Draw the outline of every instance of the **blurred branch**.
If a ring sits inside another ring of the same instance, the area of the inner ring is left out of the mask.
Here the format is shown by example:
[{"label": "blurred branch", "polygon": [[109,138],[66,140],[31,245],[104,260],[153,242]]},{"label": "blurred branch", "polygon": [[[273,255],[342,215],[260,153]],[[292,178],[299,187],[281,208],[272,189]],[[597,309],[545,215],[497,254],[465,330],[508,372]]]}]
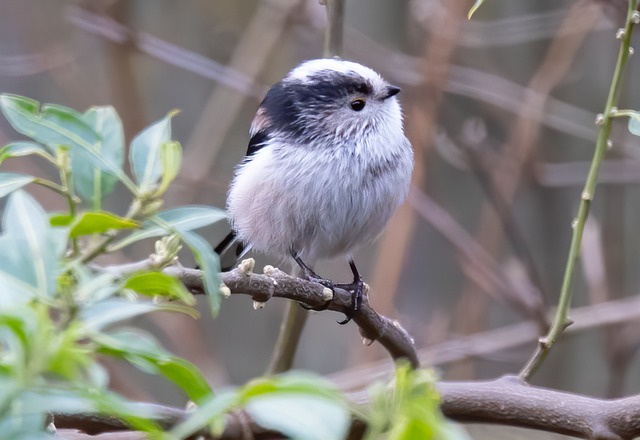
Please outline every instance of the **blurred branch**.
[{"label": "blurred branch", "polygon": [[[574,161],[576,162],[558,163],[538,163],[535,167],[535,176],[537,183],[543,186],[553,187],[574,186],[583,185],[588,174],[590,163],[585,161]],[[640,182],[640,161],[636,160],[622,159],[611,159],[602,161],[598,178],[599,184],[614,184],[619,185],[636,184]],[[634,142],[640,146],[640,142]],[[633,142],[633,137],[629,141]]]},{"label": "blurred branch", "polygon": [[[535,342],[538,337],[537,324],[533,321],[523,322],[453,339],[418,350],[418,354],[421,364],[435,367],[472,358],[482,357]],[[640,320],[640,295],[632,297],[584,307],[573,309],[572,314],[575,324],[567,329],[567,334],[575,334],[584,331],[626,323],[628,324]],[[384,360],[337,373],[329,377],[343,390],[358,390],[377,380],[382,380],[389,377],[392,367],[388,361]]]},{"label": "blurred branch", "polygon": [[324,57],[342,56],[343,50],[344,18],[345,4],[347,0],[320,0],[320,3],[326,6],[327,12],[327,29],[325,32],[325,36],[323,53]]},{"label": "blurred branch", "polygon": [[[212,166],[233,125],[237,121],[241,110],[250,95],[221,82],[215,87],[202,111],[199,119],[193,130],[185,149],[186,153],[179,178],[196,184],[211,175]],[[287,26],[290,15],[301,0],[269,0],[257,2],[257,7],[234,49],[229,62],[230,72],[239,73],[254,85],[255,79],[269,62]],[[172,197],[178,197],[182,203],[189,202],[201,190],[198,184],[183,188],[179,194],[171,192]],[[256,97],[262,99],[267,90],[263,88]]]},{"label": "blurred branch", "polygon": [[408,201],[418,214],[430,224],[452,244],[466,263],[466,273],[471,278],[489,294],[512,305],[524,315],[536,319],[539,328],[547,328],[548,324],[545,307],[540,296],[533,293],[536,289],[531,285],[513,283],[510,278],[500,266],[458,222],[447,212],[426,194],[412,185],[409,196]]},{"label": "blurred branch", "polygon": [[175,45],[146,33],[129,28],[110,17],[88,11],[76,6],[68,6],[65,15],[69,22],[80,29],[119,44],[127,44],[132,41],[139,51],[169,64],[218,82],[241,93],[260,99],[266,92],[265,88],[255,83],[251,77],[238,70],[231,68],[198,54]]},{"label": "blurred branch", "polygon": [[[491,381],[455,382],[441,382],[436,385],[441,395],[441,408],[446,417],[460,422],[481,423],[515,426],[563,434],[586,439],[611,440],[630,440],[640,435],[640,396],[611,400],[598,399],[529,385],[515,376],[507,376]],[[52,416],[57,429],[82,429],[91,434],[127,430],[122,422],[112,417],[87,414],[61,413]],[[167,429],[190,415],[186,411],[154,405],[148,405],[157,423]],[[245,439],[246,422],[229,416],[224,432],[218,439]],[[274,432],[266,433],[254,423],[249,423],[254,439],[273,438]],[[365,392],[350,396],[357,404],[365,404],[369,401]],[[204,430],[196,434],[208,439],[217,438]],[[355,420],[356,425],[362,421]]]},{"label": "blurred branch", "polygon": [[[555,35],[559,27],[563,25],[567,9],[563,6],[555,10],[538,12],[521,13],[514,17],[509,17],[494,19],[471,20],[466,24],[458,38],[458,44],[463,47],[476,49],[489,47],[494,48],[505,46],[514,46],[549,39]],[[413,1],[411,6],[419,24],[427,31],[437,17],[437,8],[432,6],[426,6],[424,1]],[[600,20],[593,29],[600,31],[614,29],[614,21],[607,18],[606,14],[601,14],[600,6],[592,2],[583,7],[587,9],[594,9],[605,18]],[[566,33],[582,33],[580,24],[565,28]]]}]

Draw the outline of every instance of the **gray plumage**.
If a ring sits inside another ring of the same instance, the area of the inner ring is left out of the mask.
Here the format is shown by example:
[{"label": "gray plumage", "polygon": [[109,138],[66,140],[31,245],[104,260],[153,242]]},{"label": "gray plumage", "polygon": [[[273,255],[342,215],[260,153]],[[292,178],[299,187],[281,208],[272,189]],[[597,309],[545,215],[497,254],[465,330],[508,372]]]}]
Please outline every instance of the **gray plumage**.
[{"label": "gray plumage", "polygon": [[294,251],[305,261],[351,254],[358,246],[374,239],[381,233],[395,211],[404,201],[408,192],[413,163],[412,149],[403,131],[401,109],[395,94],[400,90],[385,82],[375,71],[356,63],[334,59],[319,59],[306,62],[294,69],[279,83],[273,86],[262,103],[251,126],[251,140],[246,158],[237,168],[228,196],[227,206],[236,238],[255,251],[286,258]]}]

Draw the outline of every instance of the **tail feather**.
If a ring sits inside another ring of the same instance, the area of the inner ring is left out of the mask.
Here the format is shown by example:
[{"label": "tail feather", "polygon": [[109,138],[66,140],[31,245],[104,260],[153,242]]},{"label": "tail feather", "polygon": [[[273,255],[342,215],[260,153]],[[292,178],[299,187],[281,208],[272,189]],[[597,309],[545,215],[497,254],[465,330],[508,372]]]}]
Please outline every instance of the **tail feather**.
[{"label": "tail feather", "polygon": [[237,239],[235,232],[231,231],[215,248],[214,250],[220,257],[222,271],[227,271],[234,267],[239,259],[243,257],[251,248],[251,246],[247,246]]}]

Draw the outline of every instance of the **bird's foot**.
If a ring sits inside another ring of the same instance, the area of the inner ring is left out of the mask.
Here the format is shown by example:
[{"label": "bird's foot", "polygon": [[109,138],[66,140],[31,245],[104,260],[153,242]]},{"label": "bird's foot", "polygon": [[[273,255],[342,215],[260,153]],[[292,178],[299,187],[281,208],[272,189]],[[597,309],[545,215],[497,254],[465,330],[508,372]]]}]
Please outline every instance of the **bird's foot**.
[{"label": "bird's foot", "polygon": [[[352,258],[349,259],[349,264],[354,278],[352,283],[346,284],[335,284],[331,281],[321,277],[302,261],[297,252],[293,251],[290,254],[302,270],[306,279],[310,281],[316,282],[328,288],[335,293],[335,288],[339,288],[347,291],[351,293],[352,299],[351,309],[345,312],[345,319],[337,322],[341,325],[344,325],[351,321],[355,314],[360,311],[364,294],[364,283]],[[301,303],[302,307],[308,310],[321,311],[328,309],[332,300],[327,300],[323,305],[316,307],[310,307]]]},{"label": "bird's foot", "polygon": [[358,275],[356,279],[352,283],[346,284],[336,284],[335,287],[340,288],[347,291],[351,293],[352,301],[351,309],[345,313],[345,319],[337,322],[339,323],[337,324],[344,325],[351,321],[354,316],[360,311],[364,294],[364,283],[361,277]]},{"label": "bird's foot", "polygon": [[[297,254],[292,252],[292,256],[303,272],[304,277],[309,281],[315,282],[329,289],[334,293],[334,285],[332,281],[323,278],[316,273],[308,266],[301,260]],[[320,311],[327,310],[330,305],[331,300],[327,300],[323,305],[312,307],[301,303],[300,306],[307,310]]]}]

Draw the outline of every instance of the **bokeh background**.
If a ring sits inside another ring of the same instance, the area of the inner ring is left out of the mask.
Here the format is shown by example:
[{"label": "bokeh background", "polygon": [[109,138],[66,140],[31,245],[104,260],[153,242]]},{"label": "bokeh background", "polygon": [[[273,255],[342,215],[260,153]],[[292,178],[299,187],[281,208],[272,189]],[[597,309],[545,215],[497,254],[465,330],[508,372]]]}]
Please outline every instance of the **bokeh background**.
[{"label": "bokeh background", "polygon": [[[407,132],[417,155],[411,196],[379,240],[357,252],[356,261],[372,288],[371,303],[380,312],[398,319],[412,333],[425,361],[449,380],[488,378],[518,371],[532,352],[550,306],[556,303],[571,235],[571,226],[595,143],[594,117],[603,108],[619,47],[614,34],[622,22],[627,2],[585,0],[487,1],[470,22],[466,19],[471,0],[346,0],[344,56],[370,66],[401,87]],[[104,0],[78,1],[0,0],[0,90],[83,110],[93,105],[113,105],[120,114],[129,140],[141,129],[176,107],[182,111],[174,120],[174,137],[184,145],[183,170],[166,197],[166,207],[198,203],[224,207],[226,191],[235,166],[245,153],[250,122],[264,92],[302,60],[321,56],[326,14],[318,0]],[[534,383],[597,396],[619,396],[640,392],[637,351],[640,346],[640,303],[638,295],[640,244],[640,138],[630,135],[623,120],[615,121],[612,145],[604,162],[574,286],[575,323],[549,356]],[[220,316],[212,321],[203,300],[201,320],[167,314],[143,322],[171,350],[197,364],[215,385],[239,384],[265,372],[285,305],[277,299],[255,312],[249,297],[237,295],[225,301]],[[376,345],[364,347],[355,325],[338,326],[339,315],[329,312],[313,314],[303,335],[295,366],[331,376],[343,386],[357,388],[383,376],[389,365],[386,353]],[[111,366],[113,388],[130,397],[179,405],[185,398],[161,381],[117,363]],[[621,96],[621,108],[640,108],[640,62],[632,56]],[[11,159],[1,169],[54,177],[44,163],[31,159]],[[349,281],[349,268],[343,260],[321,262],[318,272],[336,280]],[[102,261],[106,263],[144,259],[153,249],[150,241]],[[40,188],[30,188],[48,210],[62,208],[64,201]],[[129,202],[122,187],[110,197],[106,208],[122,213]],[[20,138],[2,118],[0,122],[0,145]],[[227,232],[225,224],[204,232],[214,246]],[[259,255],[257,267],[280,262]]]}]

